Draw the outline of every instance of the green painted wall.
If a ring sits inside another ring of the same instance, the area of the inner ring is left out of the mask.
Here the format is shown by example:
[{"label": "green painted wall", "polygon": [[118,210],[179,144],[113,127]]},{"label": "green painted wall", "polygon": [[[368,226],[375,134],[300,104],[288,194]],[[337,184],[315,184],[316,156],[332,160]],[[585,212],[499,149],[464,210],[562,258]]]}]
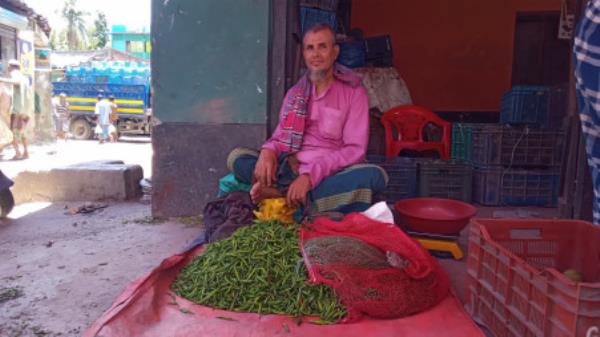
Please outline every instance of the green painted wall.
[{"label": "green painted wall", "polygon": [[221,124],[236,123],[265,124],[267,111],[267,74],[270,0],[152,0],[152,22],[153,40],[152,64],[154,99],[154,115],[162,122],[192,122],[206,124]]},{"label": "green painted wall", "polygon": [[[150,41],[150,33],[144,34],[137,34],[115,33],[113,31],[111,38],[111,45],[114,49],[134,55],[134,56],[146,59],[150,59],[151,55],[150,50],[146,50],[146,46]],[[133,52],[127,50],[127,41],[142,41],[145,50],[142,52]]]},{"label": "green painted wall", "polygon": [[124,52],[126,52],[126,41],[124,40],[116,39],[114,35],[112,38],[112,48]]}]

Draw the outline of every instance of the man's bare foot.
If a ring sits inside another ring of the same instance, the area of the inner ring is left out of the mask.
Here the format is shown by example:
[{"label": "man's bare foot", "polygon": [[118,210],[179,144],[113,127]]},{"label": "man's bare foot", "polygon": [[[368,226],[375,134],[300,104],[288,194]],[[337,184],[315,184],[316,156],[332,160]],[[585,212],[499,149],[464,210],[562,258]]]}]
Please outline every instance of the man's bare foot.
[{"label": "man's bare foot", "polygon": [[273,187],[269,187],[263,186],[257,181],[252,187],[250,194],[251,198],[254,203],[258,203],[264,199],[273,198],[283,197],[284,196],[280,191]]}]

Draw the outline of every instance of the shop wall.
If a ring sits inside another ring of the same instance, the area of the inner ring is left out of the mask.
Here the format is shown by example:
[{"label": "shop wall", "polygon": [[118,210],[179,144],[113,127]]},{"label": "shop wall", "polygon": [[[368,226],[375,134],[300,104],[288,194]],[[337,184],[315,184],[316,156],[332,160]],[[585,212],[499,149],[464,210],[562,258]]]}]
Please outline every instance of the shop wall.
[{"label": "shop wall", "polygon": [[266,137],[268,56],[270,0],[182,0],[174,1],[152,0],[152,59],[153,115],[155,123],[152,139],[153,149],[153,184],[152,215],[160,217],[200,215],[207,201],[214,200],[218,191],[218,180],[228,173],[226,166],[227,155],[233,148],[243,146],[257,149]]},{"label": "shop wall", "polygon": [[152,26],[153,42],[152,65],[154,96],[154,113],[162,122],[193,122],[207,124],[238,123],[262,124],[266,122],[268,45],[269,41],[269,0],[212,0],[204,1],[182,0],[177,2],[155,1]]},{"label": "shop wall", "polygon": [[518,12],[559,11],[561,0],[455,0],[404,1],[388,0],[352,0],[352,27],[363,29],[366,37],[387,34],[391,36],[394,55],[394,64],[407,83],[414,102],[437,111],[499,111],[501,94],[510,88],[511,81],[515,19]]}]

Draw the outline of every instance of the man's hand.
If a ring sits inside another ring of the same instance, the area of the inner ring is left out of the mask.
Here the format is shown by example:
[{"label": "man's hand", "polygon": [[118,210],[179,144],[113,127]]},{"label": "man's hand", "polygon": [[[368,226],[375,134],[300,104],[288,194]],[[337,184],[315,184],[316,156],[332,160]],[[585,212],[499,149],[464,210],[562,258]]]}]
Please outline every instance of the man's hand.
[{"label": "man's hand", "polygon": [[278,165],[276,153],[272,150],[268,149],[262,149],[261,151],[255,167],[254,174],[256,179],[262,186],[271,187],[273,183],[277,180],[277,167]]},{"label": "man's hand", "polygon": [[250,193],[250,196],[253,203],[257,203],[261,201],[261,195],[262,187],[260,183],[261,182],[255,182],[252,187],[249,193]]},{"label": "man's hand", "polygon": [[287,205],[291,207],[297,207],[301,204],[306,205],[306,200],[308,192],[311,190],[312,186],[310,178],[307,174],[302,174],[297,178],[293,181],[288,190],[286,198]]}]

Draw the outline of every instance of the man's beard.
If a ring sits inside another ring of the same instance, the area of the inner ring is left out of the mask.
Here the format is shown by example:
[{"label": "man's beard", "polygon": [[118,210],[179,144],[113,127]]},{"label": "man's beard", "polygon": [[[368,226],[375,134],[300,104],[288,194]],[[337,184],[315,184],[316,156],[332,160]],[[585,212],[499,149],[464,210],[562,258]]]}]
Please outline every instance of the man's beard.
[{"label": "man's beard", "polygon": [[313,82],[321,81],[326,79],[327,77],[328,71],[326,70],[309,70],[308,76],[309,74],[309,79]]}]

